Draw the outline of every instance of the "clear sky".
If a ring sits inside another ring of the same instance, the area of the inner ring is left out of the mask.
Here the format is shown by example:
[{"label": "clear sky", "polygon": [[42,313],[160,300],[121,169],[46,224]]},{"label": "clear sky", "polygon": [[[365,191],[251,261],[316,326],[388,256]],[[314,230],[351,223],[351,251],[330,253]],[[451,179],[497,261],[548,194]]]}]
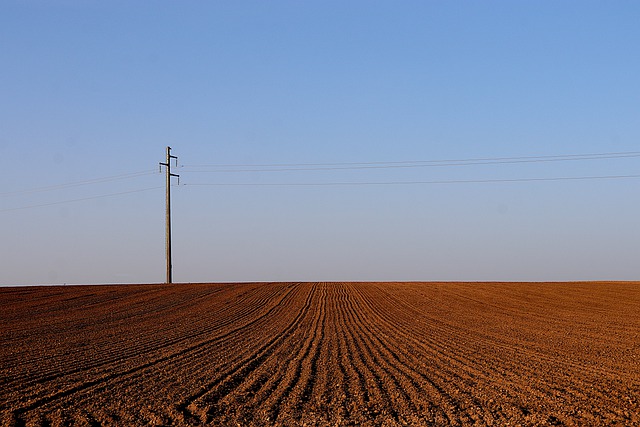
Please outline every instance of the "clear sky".
[{"label": "clear sky", "polygon": [[[0,284],[159,282],[164,280],[164,177],[157,169],[168,145],[179,158],[180,185],[173,187],[174,281],[367,280],[523,280],[640,279],[640,178],[531,181],[521,179],[640,175],[640,1],[70,1],[5,0],[0,3]],[[396,162],[510,158],[527,157],[527,161],[464,165]],[[195,184],[319,184],[359,182],[367,185],[212,186]],[[283,166],[275,169],[321,169],[264,171],[265,164],[322,164],[329,166]],[[540,157],[625,152],[608,158]],[[385,168],[360,168],[337,163],[374,163]],[[516,182],[441,183],[442,181],[512,180]],[[207,165],[251,165],[219,169]]]}]

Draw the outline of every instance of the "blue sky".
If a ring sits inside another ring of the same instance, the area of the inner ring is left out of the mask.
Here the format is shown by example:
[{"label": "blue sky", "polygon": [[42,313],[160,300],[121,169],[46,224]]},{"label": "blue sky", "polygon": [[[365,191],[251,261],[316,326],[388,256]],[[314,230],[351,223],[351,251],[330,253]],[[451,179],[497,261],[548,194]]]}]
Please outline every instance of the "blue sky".
[{"label": "blue sky", "polygon": [[[623,280],[640,278],[639,179],[443,184],[328,186],[201,186],[193,184],[449,181],[628,175],[640,174],[640,157],[568,161],[432,167],[264,172],[216,172],[206,165],[390,162],[640,152],[640,59],[638,55],[640,4],[630,1],[336,2],[6,1],[0,5],[0,156],[2,160],[0,196],[1,284],[153,282],[164,281],[164,180],[157,167],[168,145],[179,158],[181,185],[173,188],[174,281],[329,280]],[[90,180],[139,172],[140,176],[96,182]],[[83,183],[35,192],[29,190],[69,183]]]}]

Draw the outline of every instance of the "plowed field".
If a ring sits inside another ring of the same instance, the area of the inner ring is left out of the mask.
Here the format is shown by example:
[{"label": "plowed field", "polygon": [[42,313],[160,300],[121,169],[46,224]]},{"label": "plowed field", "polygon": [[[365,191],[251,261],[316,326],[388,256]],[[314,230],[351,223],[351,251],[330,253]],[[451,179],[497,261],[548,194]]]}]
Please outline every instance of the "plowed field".
[{"label": "plowed field", "polygon": [[640,283],[257,283],[0,288],[1,361],[0,380],[0,413],[3,426],[112,425],[372,425],[480,426],[525,425],[640,425]]}]

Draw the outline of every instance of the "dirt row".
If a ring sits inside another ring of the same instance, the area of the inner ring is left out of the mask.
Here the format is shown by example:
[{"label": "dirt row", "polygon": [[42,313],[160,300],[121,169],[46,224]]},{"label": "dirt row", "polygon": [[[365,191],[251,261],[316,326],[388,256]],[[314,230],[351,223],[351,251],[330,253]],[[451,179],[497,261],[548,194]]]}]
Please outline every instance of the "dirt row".
[{"label": "dirt row", "polygon": [[231,425],[390,425],[460,426],[545,425],[640,425],[640,283],[592,282],[584,283],[265,283],[40,287],[0,288],[0,422],[2,426]]}]

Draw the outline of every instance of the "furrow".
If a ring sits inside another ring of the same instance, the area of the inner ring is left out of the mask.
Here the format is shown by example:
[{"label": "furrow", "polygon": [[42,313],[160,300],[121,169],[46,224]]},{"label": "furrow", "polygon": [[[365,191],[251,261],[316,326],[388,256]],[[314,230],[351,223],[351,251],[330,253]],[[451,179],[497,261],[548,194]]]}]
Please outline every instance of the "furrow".
[{"label": "furrow", "polygon": [[[160,364],[164,362],[173,361],[178,357],[183,357],[188,353],[204,348],[215,341],[223,340],[225,337],[230,336],[250,326],[250,323],[236,328],[212,339],[192,345],[184,349],[180,349],[179,353],[173,353],[133,367],[122,370],[115,371],[111,373],[103,375],[92,380],[86,381],[76,385],[36,399],[14,411],[18,418],[24,413],[39,407],[75,394],[82,391],[86,391],[92,389],[101,384],[105,384],[110,381],[115,380],[121,381],[141,371]],[[271,312],[279,306],[277,304],[260,317],[268,317]],[[286,293],[282,299],[283,299],[290,293]]]},{"label": "furrow", "polygon": [[[200,386],[200,390],[184,399],[176,405],[178,410],[185,415],[185,420],[192,420],[196,414],[204,423],[209,422],[214,415],[215,406],[208,406],[207,402],[212,402],[219,398],[238,385],[244,377],[254,370],[273,353],[276,347],[287,338],[307,312],[311,303],[313,296],[313,290],[308,292],[307,299],[295,317],[280,334],[275,336],[248,357],[235,365],[221,376],[207,383]],[[211,394],[207,398],[202,407],[199,404],[198,400],[207,394]]]}]

